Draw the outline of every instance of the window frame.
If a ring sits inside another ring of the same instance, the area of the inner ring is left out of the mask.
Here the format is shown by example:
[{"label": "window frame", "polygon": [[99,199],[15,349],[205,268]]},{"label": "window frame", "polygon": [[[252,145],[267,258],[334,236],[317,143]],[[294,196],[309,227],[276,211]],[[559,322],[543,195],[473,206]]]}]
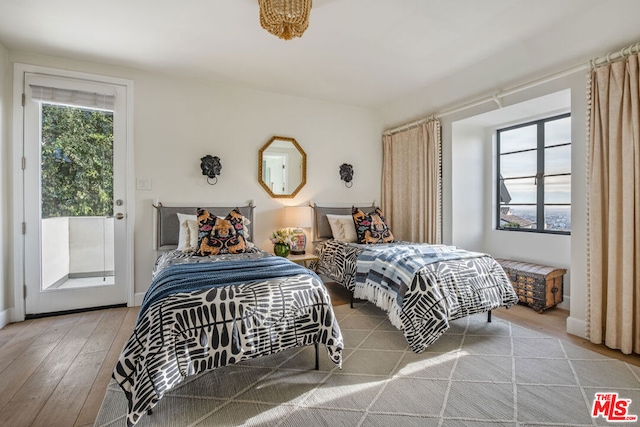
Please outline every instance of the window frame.
[{"label": "window frame", "polygon": [[[573,137],[568,143],[555,144],[549,147],[545,147],[545,124],[553,121],[571,117],[571,112],[568,112],[498,129],[496,131],[496,230],[505,231],[514,231],[534,233],[566,235],[571,235],[571,231],[553,230],[544,229],[544,214],[545,206],[567,206],[571,209],[572,203],[545,203],[544,193],[545,187],[545,177],[568,176],[572,176],[572,171],[565,173],[559,173],[545,174],[545,149],[566,146],[571,146]],[[500,144],[501,140],[501,133],[520,128],[536,125],[536,148],[513,151],[506,154],[519,153],[536,150],[536,176],[511,177],[506,179],[501,177],[501,148]],[[505,180],[518,179],[524,178],[531,178],[535,179],[536,191],[536,203],[515,203],[512,205],[523,206],[535,206],[536,210],[536,228],[532,229],[513,227],[505,227],[501,226],[501,208],[505,206],[510,206],[510,203],[502,203],[501,196],[501,188]]]}]

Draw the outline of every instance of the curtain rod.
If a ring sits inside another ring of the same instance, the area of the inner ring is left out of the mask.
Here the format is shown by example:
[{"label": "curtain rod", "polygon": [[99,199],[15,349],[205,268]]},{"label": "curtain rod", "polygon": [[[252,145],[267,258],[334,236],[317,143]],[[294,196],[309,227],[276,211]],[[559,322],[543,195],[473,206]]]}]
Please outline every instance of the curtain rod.
[{"label": "curtain rod", "polygon": [[382,135],[391,135],[403,131],[419,126],[421,124],[438,118],[436,114],[430,116],[419,119],[414,121],[389,130],[384,131]]},{"label": "curtain rod", "polygon": [[550,75],[514,87],[503,91],[498,92],[493,95],[480,98],[421,119],[384,131],[382,135],[390,135],[410,129],[430,120],[438,119],[445,116],[449,115],[490,102],[495,102],[499,108],[502,108],[501,98],[505,97],[560,78],[582,71],[599,67],[599,66],[619,60],[640,52],[640,42],[627,47],[625,47],[618,51],[608,53],[607,55],[590,60],[587,63],[578,65]]}]

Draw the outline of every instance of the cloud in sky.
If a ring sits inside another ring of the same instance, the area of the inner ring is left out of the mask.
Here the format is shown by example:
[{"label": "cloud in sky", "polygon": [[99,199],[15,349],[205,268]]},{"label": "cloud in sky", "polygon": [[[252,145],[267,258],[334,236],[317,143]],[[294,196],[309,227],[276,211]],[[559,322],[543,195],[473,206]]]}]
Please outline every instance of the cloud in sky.
[{"label": "cloud in sky", "polygon": [[[537,141],[537,124],[532,125],[501,132],[500,139],[501,150],[500,173],[503,178],[518,178],[504,181],[512,199],[510,203],[536,203]],[[545,122],[544,130],[545,144],[545,175],[565,173],[571,173],[571,145],[556,145],[571,143],[571,117]],[[546,176],[545,181],[545,203],[570,203],[571,185],[571,180],[570,176]]]}]

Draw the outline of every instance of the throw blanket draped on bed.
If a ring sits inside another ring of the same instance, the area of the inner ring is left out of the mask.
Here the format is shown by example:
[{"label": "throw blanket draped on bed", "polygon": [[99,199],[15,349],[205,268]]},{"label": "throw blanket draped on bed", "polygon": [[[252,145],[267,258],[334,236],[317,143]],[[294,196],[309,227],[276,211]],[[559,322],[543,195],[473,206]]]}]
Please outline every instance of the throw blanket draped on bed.
[{"label": "throw blanket draped on bed", "polygon": [[436,341],[449,327],[449,321],[469,315],[488,311],[502,306],[509,307],[519,301],[512,286],[499,264],[490,255],[467,251],[451,246],[419,244],[391,244],[363,248],[357,257],[354,297],[369,300],[387,312],[392,323],[402,331],[414,352],[421,352]]},{"label": "throw blanket draped on bed", "polygon": [[155,302],[172,294],[192,292],[204,288],[216,287],[269,279],[279,277],[286,277],[301,274],[316,274],[309,270],[284,258],[278,257],[265,257],[258,259],[241,259],[225,262],[198,263],[192,264],[178,264],[170,265],[156,275],[144,297],[138,318],[141,318],[149,307]]},{"label": "throw blanket draped on bed", "polygon": [[452,246],[436,245],[404,245],[400,246],[384,245],[384,247],[368,248],[363,250],[358,257],[356,272],[356,286],[363,286],[367,281],[382,288],[387,293],[395,295],[398,306],[402,304],[403,297],[414,276],[419,270],[427,265],[437,262],[480,257],[485,254],[462,250]]}]

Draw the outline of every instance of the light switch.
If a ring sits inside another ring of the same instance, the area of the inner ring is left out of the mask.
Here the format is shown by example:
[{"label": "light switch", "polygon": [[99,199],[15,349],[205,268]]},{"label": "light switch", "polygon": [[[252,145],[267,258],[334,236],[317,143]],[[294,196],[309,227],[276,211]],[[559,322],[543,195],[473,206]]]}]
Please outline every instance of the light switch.
[{"label": "light switch", "polygon": [[137,190],[151,190],[151,179],[149,178],[138,178],[137,181],[136,186]]}]

